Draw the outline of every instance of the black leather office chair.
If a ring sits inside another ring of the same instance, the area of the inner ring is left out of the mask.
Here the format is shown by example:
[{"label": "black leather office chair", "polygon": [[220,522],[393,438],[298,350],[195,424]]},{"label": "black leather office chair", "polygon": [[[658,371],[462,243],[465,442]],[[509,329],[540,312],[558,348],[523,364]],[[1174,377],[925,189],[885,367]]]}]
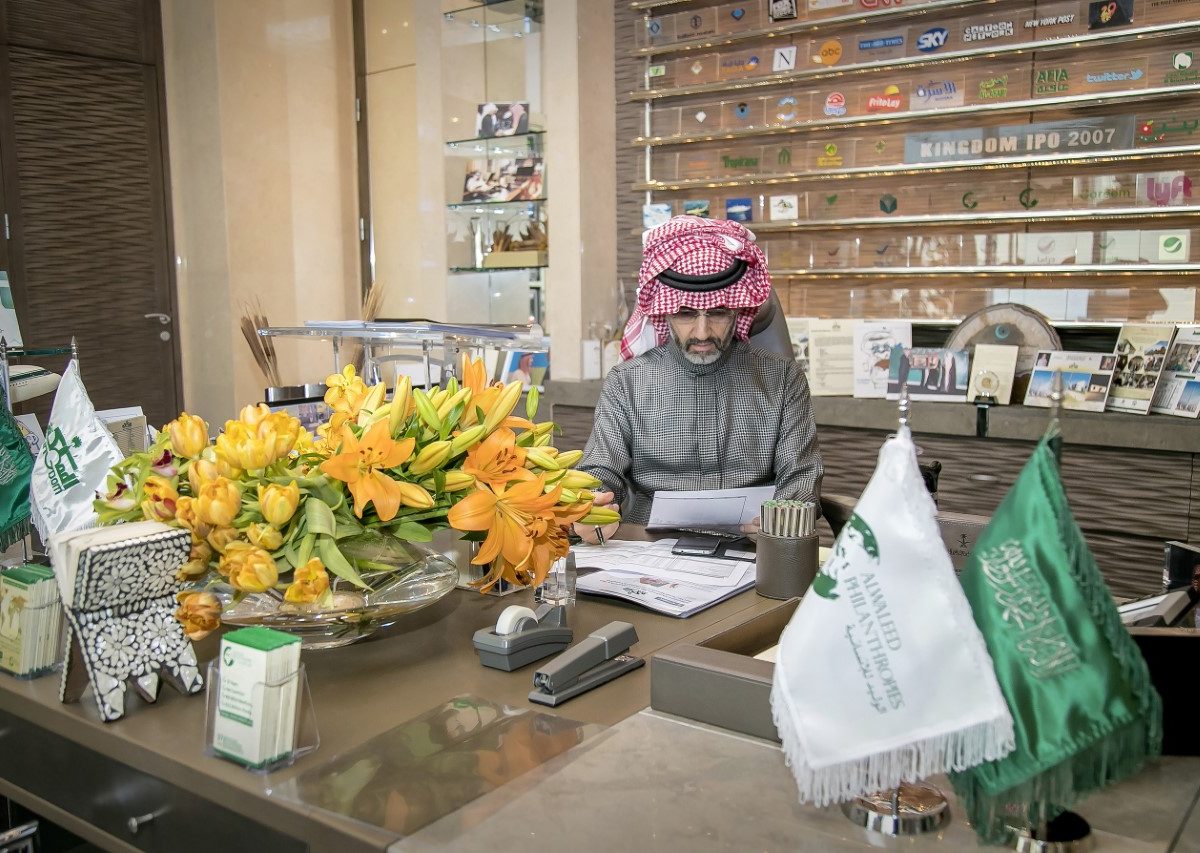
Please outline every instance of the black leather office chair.
[{"label": "black leather office chair", "polygon": [[786,322],[786,317],[776,291],[772,290],[769,300],[761,306],[750,329],[749,343],[761,349],[792,357],[794,354]]}]

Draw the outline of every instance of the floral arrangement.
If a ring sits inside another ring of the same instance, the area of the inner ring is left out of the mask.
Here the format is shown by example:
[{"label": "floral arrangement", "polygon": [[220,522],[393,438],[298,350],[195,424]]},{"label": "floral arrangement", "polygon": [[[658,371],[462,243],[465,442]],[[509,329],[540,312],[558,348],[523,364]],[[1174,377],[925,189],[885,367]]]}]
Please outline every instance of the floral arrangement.
[{"label": "floral arrangement", "polygon": [[555,424],[533,421],[539,404],[536,388],[528,393],[524,418],[512,414],[522,394],[521,382],[488,384],[483,362],[463,358],[461,385],[455,378],[426,392],[403,379],[388,402],[384,383],[368,388],[351,365],[327,378],[325,400],[333,415],[312,435],[287,412],[271,413],[266,405],[246,406],[211,443],[206,422],[185,412],[164,427],[150,450],[132,454],[111,470],[105,495],[94,502],[102,525],[152,518],[192,532],[192,551],[178,574],[191,588],[179,594],[178,617],[191,639],[200,639],[218,626],[222,604],[212,590],[220,584],[232,588],[234,602],[251,593],[273,594],[292,604],[324,606],[332,600],[330,573],[364,589],[362,561],[343,553],[342,543],[370,532],[416,542],[430,542],[434,530],[451,527],[482,544],[472,563],[490,566],[478,585],[484,591],[502,579],[520,585],[541,584],[554,561],[568,552],[567,529],[571,523],[608,524],[620,519],[613,510],[592,507],[596,478],[574,469],[583,451],[561,451],[551,445]]}]

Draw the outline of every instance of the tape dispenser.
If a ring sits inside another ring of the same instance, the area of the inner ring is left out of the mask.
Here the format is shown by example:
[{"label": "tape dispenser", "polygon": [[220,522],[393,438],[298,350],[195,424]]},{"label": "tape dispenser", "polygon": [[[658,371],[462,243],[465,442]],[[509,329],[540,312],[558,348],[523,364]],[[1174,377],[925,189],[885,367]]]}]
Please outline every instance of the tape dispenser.
[{"label": "tape dispenser", "polygon": [[535,610],[514,604],[502,611],[494,627],[482,628],[474,633],[473,643],[482,665],[506,671],[511,671],[560,652],[569,646],[573,637],[572,631],[566,624],[566,606],[543,604]]}]

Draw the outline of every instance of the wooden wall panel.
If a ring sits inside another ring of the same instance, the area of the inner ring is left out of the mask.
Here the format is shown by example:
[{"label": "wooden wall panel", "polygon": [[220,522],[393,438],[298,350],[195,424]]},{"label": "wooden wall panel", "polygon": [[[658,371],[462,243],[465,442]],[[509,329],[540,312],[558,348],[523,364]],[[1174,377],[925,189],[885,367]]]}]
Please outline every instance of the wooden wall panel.
[{"label": "wooden wall panel", "polygon": [[628,100],[628,93],[642,87],[644,61],[630,56],[630,50],[637,42],[638,28],[642,25],[643,13],[631,9],[627,0],[615,0],[615,32],[616,150],[617,200],[616,207],[617,229],[617,274],[625,293],[626,304],[631,307],[635,304],[637,279],[641,258],[641,242],[635,235],[641,230],[641,199],[643,195],[631,189],[631,184],[641,179],[641,150],[629,145],[629,141],[643,134],[645,105]]},{"label": "wooden wall panel", "polygon": [[151,423],[163,424],[177,413],[178,394],[175,341],[160,341],[160,332],[175,333],[175,325],[163,326],[143,315],[158,312],[173,314],[165,208],[164,165],[160,146],[157,78],[154,67],[10,46],[8,57],[16,179],[20,203],[21,286],[27,311],[24,320],[26,343],[35,346],[63,345],[74,335],[79,339],[82,371],[93,401],[99,409],[141,403]]},{"label": "wooden wall panel", "polygon": [[94,57],[99,57],[143,63],[153,63],[157,54],[158,34],[154,27],[157,21],[157,3],[146,0],[52,0],[6,0],[7,26],[7,41],[11,44]]}]

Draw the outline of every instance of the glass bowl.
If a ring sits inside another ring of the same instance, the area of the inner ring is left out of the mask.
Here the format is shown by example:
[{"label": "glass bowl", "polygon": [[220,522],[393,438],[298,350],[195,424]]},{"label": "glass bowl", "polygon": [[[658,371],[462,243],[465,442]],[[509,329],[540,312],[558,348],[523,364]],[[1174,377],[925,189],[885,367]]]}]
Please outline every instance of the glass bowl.
[{"label": "glass bowl", "polygon": [[368,589],[361,589],[338,577],[332,576],[332,602],[327,606],[286,602],[280,593],[250,594],[234,605],[230,590],[215,590],[227,603],[220,619],[228,625],[268,627],[299,636],[305,649],[335,648],[357,641],[397,622],[401,616],[435,603],[456,587],[459,570],[453,561],[421,544],[376,534],[368,534],[338,544],[344,555],[356,565]]}]

